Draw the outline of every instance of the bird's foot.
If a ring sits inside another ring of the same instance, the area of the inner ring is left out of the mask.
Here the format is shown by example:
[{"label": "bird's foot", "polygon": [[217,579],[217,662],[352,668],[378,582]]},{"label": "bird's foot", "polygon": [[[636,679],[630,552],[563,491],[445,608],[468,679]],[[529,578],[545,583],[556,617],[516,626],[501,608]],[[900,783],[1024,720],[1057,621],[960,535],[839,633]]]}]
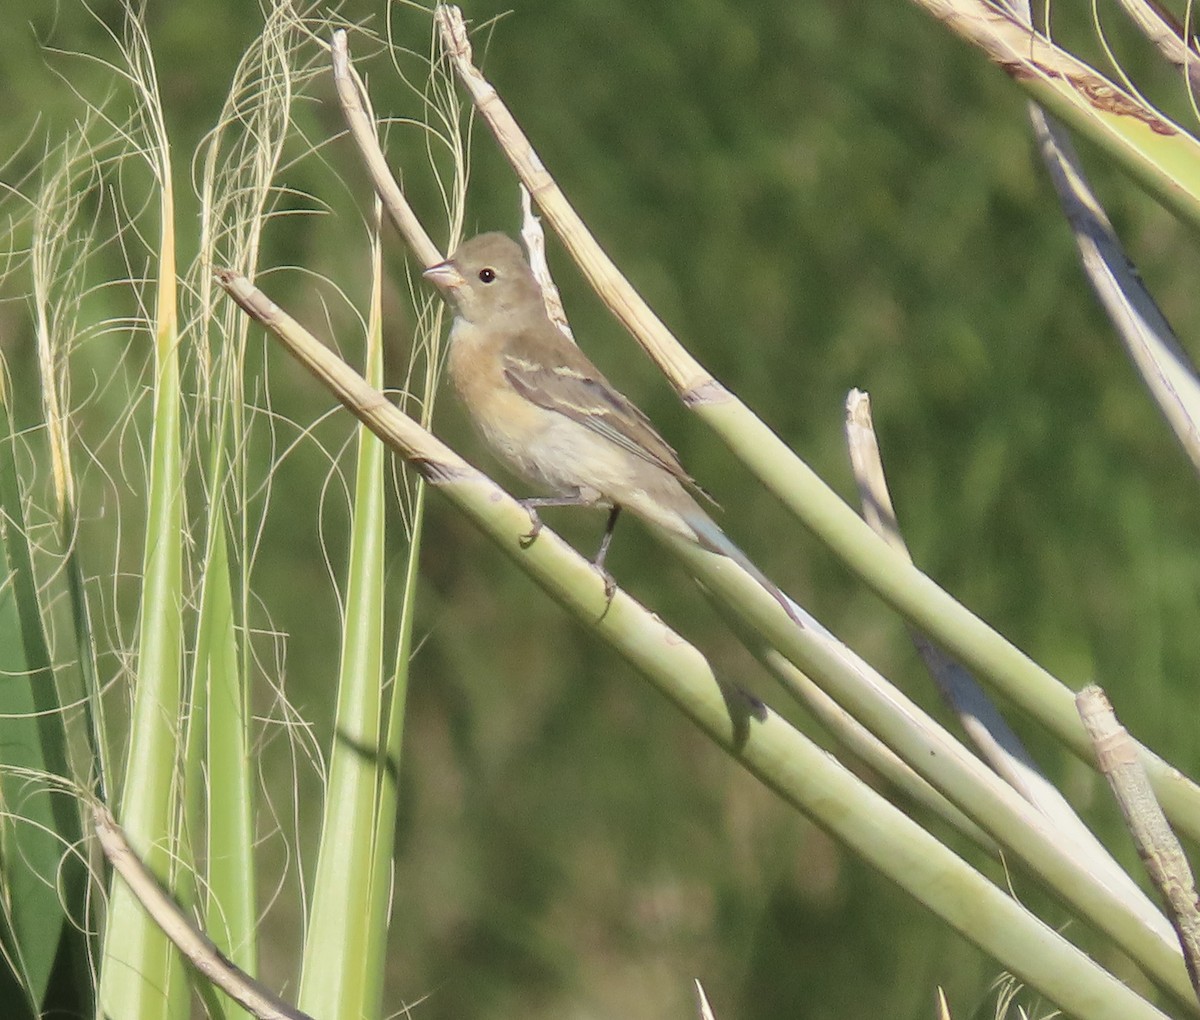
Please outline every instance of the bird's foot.
[{"label": "bird's foot", "polygon": [[519,501],[530,517],[530,530],[520,538],[519,542],[522,549],[526,549],[535,541],[543,527],[543,523],[536,509],[531,505],[524,501]]}]

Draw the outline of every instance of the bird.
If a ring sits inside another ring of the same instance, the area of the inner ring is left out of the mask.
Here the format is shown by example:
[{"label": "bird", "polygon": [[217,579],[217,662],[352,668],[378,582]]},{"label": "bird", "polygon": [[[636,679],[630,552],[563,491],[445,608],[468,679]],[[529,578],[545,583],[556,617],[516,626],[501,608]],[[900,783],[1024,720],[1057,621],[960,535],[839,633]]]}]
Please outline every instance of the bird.
[{"label": "bird", "polygon": [[592,563],[603,579],[610,601],[616,585],[604,565],[618,517],[624,509],[650,524],[734,561],[751,576],[799,623],[794,605],[724,533],[696,498],[711,500],[683,467],[678,456],[643,414],[548,317],[541,289],[519,245],[503,232],[487,232],[466,240],[444,261],[429,267],[422,276],[439,288],[455,314],[449,335],[448,372],[459,397],[487,444],[525,480],[545,493],[518,501],[530,515],[531,529],[524,541],[533,542],[542,526],[538,508],[581,505],[610,511],[600,547]]}]

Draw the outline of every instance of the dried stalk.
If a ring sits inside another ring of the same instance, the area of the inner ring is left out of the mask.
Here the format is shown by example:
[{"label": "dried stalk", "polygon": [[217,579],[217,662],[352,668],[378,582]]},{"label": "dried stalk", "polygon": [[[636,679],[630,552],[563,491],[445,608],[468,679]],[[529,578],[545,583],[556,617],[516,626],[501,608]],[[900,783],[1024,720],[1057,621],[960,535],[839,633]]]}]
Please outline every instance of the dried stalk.
[{"label": "dried stalk", "polygon": [[308,1015],[283,1000],[231,962],[179,907],[129,845],[122,830],[106,807],[99,803],[93,806],[93,823],[98,840],[113,869],[119,874],[143,908],[177,948],[205,978],[232,998],[259,1020],[313,1020]]},{"label": "dried stalk", "polygon": [[349,61],[347,36],[345,30],[339,30],[333,35],[332,51],[333,71],[336,88],[347,124],[376,190],[390,218],[418,259],[427,268],[441,261],[443,257],[416,216],[391,172],[379,144],[375,128],[376,123],[364,85]]},{"label": "dried stalk", "polygon": [[1107,698],[1101,688],[1092,684],[1078,693],[1076,701],[1081,718],[1094,743],[1099,768],[1109,782],[1143,863],[1168,908],[1168,913],[1179,940],[1194,989],[1200,1001],[1200,915],[1194,878],[1180,844],[1155,796],[1147,775],[1140,762],[1137,745],[1119,723]]}]

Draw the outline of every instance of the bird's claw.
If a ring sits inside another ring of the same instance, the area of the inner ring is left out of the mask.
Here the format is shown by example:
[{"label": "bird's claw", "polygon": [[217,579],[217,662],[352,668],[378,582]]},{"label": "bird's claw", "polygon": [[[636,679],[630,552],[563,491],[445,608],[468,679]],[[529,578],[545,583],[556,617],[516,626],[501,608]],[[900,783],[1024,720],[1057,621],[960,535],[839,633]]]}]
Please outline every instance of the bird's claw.
[{"label": "bird's claw", "polygon": [[601,564],[593,563],[593,568],[599,575],[603,581],[606,600],[607,603],[611,603],[617,591],[617,585],[614,577]]},{"label": "bird's claw", "polygon": [[522,504],[529,515],[530,519],[530,530],[520,538],[519,542],[522,549],[526,549],[535,541],[543,527],[543,523],[535,508]]}]

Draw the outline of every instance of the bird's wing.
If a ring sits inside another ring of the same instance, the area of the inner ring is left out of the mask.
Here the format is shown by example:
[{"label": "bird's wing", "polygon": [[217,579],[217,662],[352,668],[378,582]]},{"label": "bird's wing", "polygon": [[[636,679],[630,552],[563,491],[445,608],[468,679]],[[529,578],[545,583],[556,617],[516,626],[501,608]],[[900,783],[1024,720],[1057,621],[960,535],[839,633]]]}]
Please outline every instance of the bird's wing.
[{"label": "bird's wing", "polygon": [[689,487],[697,487],[681,464],[677,454],[657,432],[643,413],[612,386],[578,349],[564,342],[578,357],[557,350],[559,357],[549,364],[544,358],[525,357],[523,350],[511,350],[503,356],[503,371],[510,384],[524,397],[538,406],[561,414],[591,429],[623,449],[667,471]]}]

